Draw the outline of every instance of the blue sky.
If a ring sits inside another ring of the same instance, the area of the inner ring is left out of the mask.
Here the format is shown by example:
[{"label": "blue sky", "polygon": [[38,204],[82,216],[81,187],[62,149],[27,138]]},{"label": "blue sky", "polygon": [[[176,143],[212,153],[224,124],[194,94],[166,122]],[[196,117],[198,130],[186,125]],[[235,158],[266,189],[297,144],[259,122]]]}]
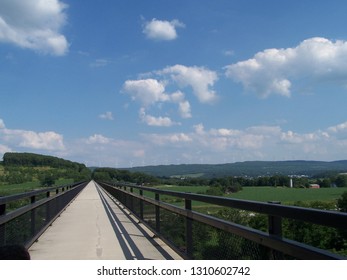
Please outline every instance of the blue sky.
[{"label": "blue sky", "polygon": [[333,1],[217,0],[118,1],[64,0],[0,0],[0,156],[9,151],[41,153],[61,157],[93,166],[125,167],[147,165],[193,163],[221,163],[252,160],[334,160],[347,159],[347,32],[347,1]]}]

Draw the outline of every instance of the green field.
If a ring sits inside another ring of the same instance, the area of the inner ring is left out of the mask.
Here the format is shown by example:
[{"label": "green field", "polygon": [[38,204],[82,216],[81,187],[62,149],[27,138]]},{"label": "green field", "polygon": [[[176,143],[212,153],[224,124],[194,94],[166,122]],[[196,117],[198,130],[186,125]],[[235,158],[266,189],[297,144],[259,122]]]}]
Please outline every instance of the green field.
[{"label": "green field", "polygon": [[[227,195],[227,197],[246,200],[260,201],[264,202],[273,201],[279,201],[283,203],[288,204],[299,201],[323,201],[328,202],[335,201],[341,196],[343,192],[347,191],[347,188],[332,188],[310,189],[303,189],[276,187],[278,188],[270,187],[244,187],[241,191],[237,193]],[[206,186],[157,186],[157,188],[174,191],[185,192],[199,193],[203,193],[210,187]]]},{"label": "green field", "polygon": [[267,202],[268,201],[279,201],[283,203],[291,203],[299,201],[335,201],[341,196],[343,192],[347,191],[347,188],[332,188],[310,189],[303,189],[276,187],[278,188],[268,187],[244,187],[242,191],[234,194],[228,195],[228,197],[240,199],[259,201]]},{"label": "green field", "polygon": [[[35,181],[33,182],[28,182],[20,184],[4,185],[0,185],[0,196],[5,196],[26,192],[36,190],[36,189],[40,188],[40,183],[39,181]],[[60,179],[62,180],[58,180],[55,182],[55,186],[59,186],[72,183],[74,181],[70,179]]]}]

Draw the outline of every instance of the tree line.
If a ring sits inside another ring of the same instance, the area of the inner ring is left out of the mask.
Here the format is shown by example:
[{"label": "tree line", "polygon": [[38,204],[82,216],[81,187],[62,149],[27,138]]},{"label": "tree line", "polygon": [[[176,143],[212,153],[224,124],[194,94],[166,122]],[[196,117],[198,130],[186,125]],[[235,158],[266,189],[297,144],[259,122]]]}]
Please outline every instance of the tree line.
[{"label": "tree line", "polygon": [[54,184],[57,179],[70,179],[75,182],[87,180],[91,179],[91,171],[83,164],[62,159],[57,157],[28,153],[5,153],[1,165],[3,171],[0,174],[0,183],[5,184],[17,184],[35,181],[39,181],[42,186],[50,186]]}]

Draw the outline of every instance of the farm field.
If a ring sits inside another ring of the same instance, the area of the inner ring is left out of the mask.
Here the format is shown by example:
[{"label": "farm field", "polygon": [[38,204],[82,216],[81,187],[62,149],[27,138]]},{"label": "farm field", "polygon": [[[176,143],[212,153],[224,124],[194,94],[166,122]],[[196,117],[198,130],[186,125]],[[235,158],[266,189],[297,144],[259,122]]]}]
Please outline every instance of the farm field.
[{"label": "farm field", "polygon": [[[6,196],[20,193],[32,191],[36,189],[40,188],[40,183],[39,181],[35,181],[33,182],[28,182],[20,184],[2,185],[0,185],[0,196]],[[73,180],[69,179],[60,179],[55,182],[55,186],[59,186],[67,184],[72,183]]]},{"label": "farm field", "polygon": [[[300,189],[292,188],[294,189],[279,187],[276,188],[272,187],[243,187],[243,190],[237,193],[227,195],[227,197],[246,200],[260,201],[264,202],[273,201],[279,201],[285,204],[290,204],[294,202],[301,201],[323,201],[327,202],[335,201],[341,196],[343,192],[347,191],[347,188],[332,188],[310,189]],[[208,188],[208,186],[158,186],[158,188],[163,189],[174,191],[184,192],[201,193],[205,192]]]},{"label": "farm field", "polygon": [[268,201],[279,201],[283,203],[291,203],[299,201],[335,201],[341,196],[343,192],[347,191],[347,188],[332,188],[310,189],[303,189],[276,187],[278,188],[268,187],[244,187],[243,190],[237,193],[228,195],[228,197],[240,199],[259,201],[267,202]]}]

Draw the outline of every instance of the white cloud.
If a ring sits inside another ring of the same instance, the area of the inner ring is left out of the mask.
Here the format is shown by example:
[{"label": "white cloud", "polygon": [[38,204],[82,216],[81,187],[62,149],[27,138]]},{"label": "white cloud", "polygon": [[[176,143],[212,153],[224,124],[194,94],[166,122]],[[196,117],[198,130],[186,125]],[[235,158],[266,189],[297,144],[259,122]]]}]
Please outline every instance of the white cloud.
[{"label": "white cloud", "polygon": [[346,132],[347,130],[347,122],[345,122],[340,124],[339,124],[335,126],[332,126],[328,128],[328,131],[335,133],[342,132]]},{"label": "white cloud", "polygon": [[168,117],[156,117],[146,114],[145,109],[143,108],[141,108],[139,114],[141,121],[145,123],[150,126],[154,126],[169,127],[174,125],[178,125],[179,124],[174,122]]},{"label": "white cloud", "polygon": [[192,138],[187,134],[183,133],[174,133],[172,134],[149,134],[143,135],[143,137],[156,145],[165,146],[174,144],[175,145],[179,145],[192,142]]},{"label": "white cloud", "polygon": [[0,41],[14,44],[21,47],[55,55],[64,55],[68,49],[68,43],[65,37],[59,32],[66,22],[66,16],[65,11],[67,5],[58,0],[48,0],[44,1],[40,0],[2,0],[0,3]]},{"label": "white cloud", "polygon": [[63,136],[52,131],[46,132],[38,132],[22,130],[15,130],[5,129],[1,132],[3,132],[4,136],[3,138],[6,142],[19,147],[29,148],[33,149],[52,150],[63,150],[65,149],[63,141]]},{"label": "white cloud", "polygon": [[5,128],[5,124],[3,120],[1,118],[0,121],[0,129],[4,129]]},{"label": "white cloud", "polygon": [[215,83],[218,79],[217,73],[203,67],[196,67],[198,66],[189,67],[182,65],[175,65],[166,68],[161,71],[157,71],[158,74],[165,75],[170,75],[171,79],[177,83],[179,87],[183,88],[188,86],[192,87],[194,93],[200,102],[205,103],[213,103],[217,98],[217,94],[212,88]]},{"label": "white cloud", "polygon": [[[217,95],[213,88],[214,85],[218,78],[217,73],[203,67],[196,67],[198,66],[189,67],[182,65],[175,65],[162,69],[164,70],[154,71],[146,76],[154,76],[154,78],[141,79],[135,80],[126,80],[123,86],[123,92],[127,94],[135,101],[139,102],[143,108],[150,111],[150,106],[156,105],[160,107],[161,103],[172,103],[178,105],[178,113],[182,119],[192,118],[191,104],[186,97],[186,94],[181,91],[181,89],[189,87],[192,89],[192,93],[197,97],[200,102],[205,103],[212,103],[217,100]],[[151,125],[170,126],[174,124],[169,117],[165,117],[155,118],[149,115],[140,114],[144,122]],[[169,93],[166,91],[166,87],[176,89],[176,91]]]},{"label": "white cloud", "polygon": [[127,80],[124,84],[123,89],[126,93],[130,95],[133,100],[139,101],[142,105],[146,107],[154,104],[158,102],[164,102],[170,100],[169,96],[165,93],[165,84],[155,79],[144,79],[140,80]]},{"label": "white cloud", "polygon": [[107,144],[111,143],[112,140],[99,134],[95,134],[91,136],[86,140],[87,145],[88,144]]},{"label": "white cloud", "polygon": [[61,151],[65,149],[64,143],[62,135],[52,131],[44,132],[37,132],[26,130],[14,129],[10,129],[6,128],[4,122],[0,118],[0,139],[5,143],[13,148],[18,147],[40,150]]},{"label": "white cloud", "polygon": [[179,112],[182,118],[190,118],[192,117],[190,103],[187,101],[181,101],[183,102],[179,102]]},{"label": "white cloud", "polygon": [[95,61],[90,64],[90,67],[96,68],[103,67],[108,66],[106,65],[110,64],[110,61],[106,59],[96,59]]},{"label": "white cloud", "polygon": [[7,152],[11,152],[12,150],[12,149],[5,145],[0,144],[0,155],[2,155],[6,153]]},{"label": "white cloud", "polygon": [[319,82],[333,80],[345,85],[347,84],[347,65],[345,62],[347,59],[347,42],[342,40],[332,41],[325,38],[316,37],[305,40],[295,48],[279,49],[268,49],[258,53],[252,58],[248,60],[237,62],[226,67],[226,76],[243,85],[246,89],[254,92],[261,97],[265,98],[273,94],[281,95],[287,97],[291,96],[292,88],[296,81],[304,79],[309,83],[319,80]]},{"label": "white cloud", "polygon": [[114,118],[112,112],[108,111],[109,112],[106,112],[102,114],[99,115],[99,118],[107,120],[114,120]]},{"label": "white cloud", "polygon": [[177,33],[176,28],[181,27],[181,28],[186,26],[181,22],[177,20],[169,21],[156,20],[155,18],[150,21],[145,23],[144,27],[143,28],[143,32],[146,36],[147,38],[155,40],[161,40],[168,41],[173,40],[177,38]]}]

